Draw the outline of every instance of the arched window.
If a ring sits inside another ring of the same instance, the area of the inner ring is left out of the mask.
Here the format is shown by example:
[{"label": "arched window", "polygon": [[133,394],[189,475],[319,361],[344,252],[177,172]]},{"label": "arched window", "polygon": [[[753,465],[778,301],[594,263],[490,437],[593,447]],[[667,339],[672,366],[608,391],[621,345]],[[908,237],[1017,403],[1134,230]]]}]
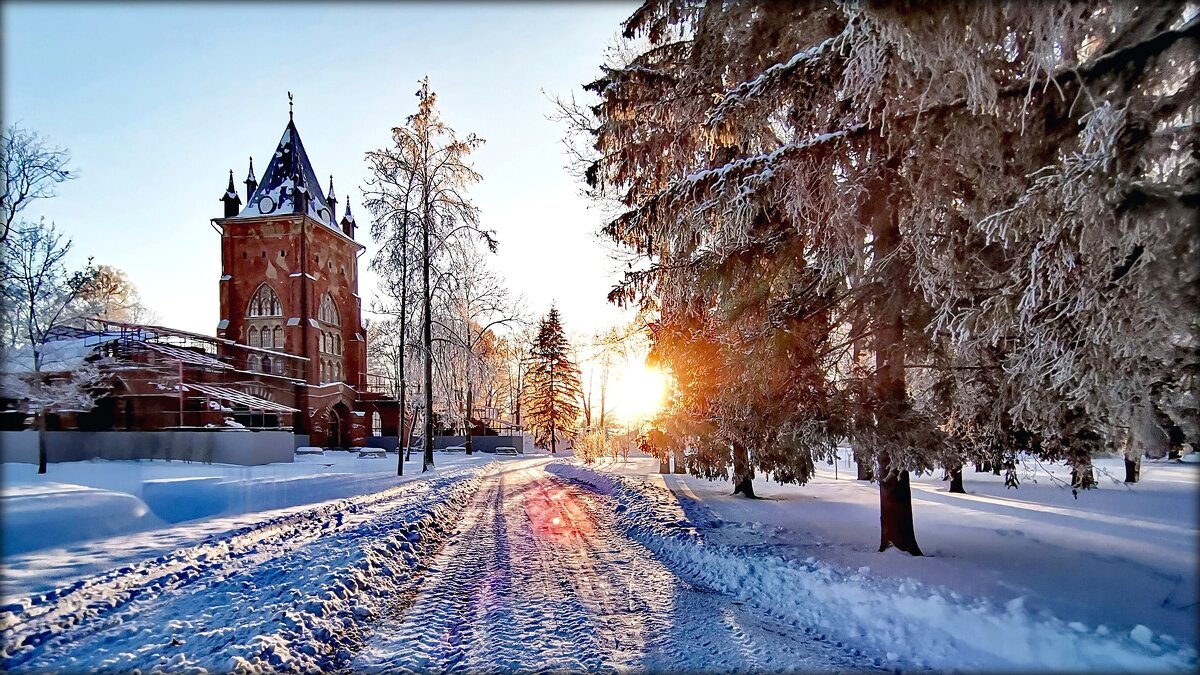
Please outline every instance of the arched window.
[{"label": "arched window", "polygon": [[249,370],[254,371],[260,371],[260,361],[258,355],[251,355],[248,360],[248,364]]},{"label": "arched window", "polygon": [[254,347],[260,347],[260,336],[259,332],[257,328],[251,325],[248,332],[248,341],[249,346]]},{"label": "arched window", "polygon": [[283,331],[281,326],[276,326],[273,331],[273,348],[277,350],[283,349],[284,345]]},{"label": "arched window", "polygon": [[262,359],[262,365],[261,372],[268,373],[272,373],[272,359],[268,356],[264,356]]},{"label": "arched window", "polygon": [[380,413],[376,411],[372,413],[372,436],[382,436],[382,422]]},{"label": "arched window", "polygon": [[270,316],[282,316],[282,307],[277,295],[271,287],[264,283],[256,291],[250,302],[247,315],[251,317]]},{"label": "arched window", "polygon": [[318,313],[318,319],[324,323],[336,326],[340,325],[340,321],[336,306],[335,305],[332,296],[326,293],[322,298]]},{"label": "arched window", "polygon": [[340,335],[335,335],[335,353],[341,356],[342,352],[342,341]]},{"label": "arched window", "polygon": [[274,373],[278,375],[283,375],[283,359],[277,359],[274,364]]}]

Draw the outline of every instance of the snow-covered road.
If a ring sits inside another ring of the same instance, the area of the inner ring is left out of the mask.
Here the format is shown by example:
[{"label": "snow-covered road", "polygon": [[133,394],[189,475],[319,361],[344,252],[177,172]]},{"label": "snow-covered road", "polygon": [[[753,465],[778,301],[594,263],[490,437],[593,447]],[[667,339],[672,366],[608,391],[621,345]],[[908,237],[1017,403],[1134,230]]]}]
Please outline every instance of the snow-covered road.
[{"label": "snow-covered road", "polygon": [[778,623],[729,596],[688,584],[662,565],[647,549],[618,532],[605,499],[544,470],[547,460],[513,462],[481,479],[481,486],[464,510],[456,532],[434,560],[431,574],[418,593],[397,603],[349,667],[355,671],[604,670],[707,671],[859,669],[870,666],[871,660]]},{"label": "snow-covered road", "polygon": [[685,582],[615,524],[620,507],[610,496],[546,470],[549,459],[514,459],[452,469],[389,490],[332,502],[269,519],[142,562],[116,569],[0,607],[0,671],[130,671],[393,670],[433,671],[458,670],[836,670],[872,668],[878,661],[815,632],[787,626],[731,596]]}]

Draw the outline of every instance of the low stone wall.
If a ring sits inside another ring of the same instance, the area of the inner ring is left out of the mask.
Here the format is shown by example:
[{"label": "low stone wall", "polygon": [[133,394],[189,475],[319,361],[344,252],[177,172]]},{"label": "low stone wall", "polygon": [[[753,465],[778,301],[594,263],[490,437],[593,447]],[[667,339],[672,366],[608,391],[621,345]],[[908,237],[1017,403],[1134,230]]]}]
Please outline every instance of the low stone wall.
[{"label": "low stone wall", "polygon": [[389,452],[395,452],[399,445],[399,440],[398,436],[368,436],[365,440],[365,447],[374,448],[381,448]]},{"label": "low stone wall", "polygon": [[[472,436],[473,449],[481,452],[494,453],[497,447],[508,446],[516,448],[519,453],[524,453],[523,437],[502,435],[503,436]],[[466,436],[434,436],[434,450],[441,450],[450,446],[461,446],[465,444]],[[414,446],[419,445],[414,440]]]},{"label": "low stone wall", "polygon": [[[164,459],[244,465],[254,465],[294,461],[294,435],[285,431],[98,431],[46,431],[47,458],[49,462],[83,461],[96,458],[107,459]],[[37,431],[0,431],[0,461],[37,464],[38,460]]]}]

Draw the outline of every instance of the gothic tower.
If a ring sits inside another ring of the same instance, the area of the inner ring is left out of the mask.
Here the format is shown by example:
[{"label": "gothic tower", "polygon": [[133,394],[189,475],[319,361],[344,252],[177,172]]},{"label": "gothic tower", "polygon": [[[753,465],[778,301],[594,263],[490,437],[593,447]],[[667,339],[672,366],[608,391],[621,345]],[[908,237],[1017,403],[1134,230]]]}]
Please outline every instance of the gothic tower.
[{"label": "gothic tower", "polygon": [[[337,220],[331,180],[329,198],[324,195],[289,112],[289,121],[260,182],[256,182],[251,164],[244,207],[234,188],[232,174],[224,197],[225,217],[212,220],[221,233],[220,319],[216,336],[257,349],[240,368],[294,380],[296,395],[295,431],[315,445],[338,447],[361,445],[365,432],[356,409],[366,386],[366,347],[358,287],[357,259],[364,247],[354,240],[355,223],[347,201],[344,218]],[[281,352],[306,359],[302,360],[273,358],[272,352]]]}]

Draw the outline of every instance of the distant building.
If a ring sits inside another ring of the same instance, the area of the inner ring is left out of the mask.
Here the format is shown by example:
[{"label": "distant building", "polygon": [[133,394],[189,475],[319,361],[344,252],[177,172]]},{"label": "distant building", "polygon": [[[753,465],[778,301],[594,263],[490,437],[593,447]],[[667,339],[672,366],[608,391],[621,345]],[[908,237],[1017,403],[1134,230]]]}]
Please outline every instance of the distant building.
[{"label": "distant building", "polygon": [[[366,337],[358,292],[358,257],[364,247],[354,239],[356,225],[348,202],[339,222],[331,177],[327,195],[320,186],[291,115],[260,184],[250,163],[244,207],[232,176],[222,198],[225,216],[211,220],[221,236],[220,318],[214,338],[157,326],[90,320],[84,327],[56,329],[52,337],[108,357],[108,392],[93,411],[57,414],[51,425],[57,429],[132,430],[238,428],[292,430],[299,444],[335,447],[374,445],[395,447],[399,424],[399,403],[366,372]],[[9,400],[3,428],[20,428],[26,416],[19,401]]]}]

